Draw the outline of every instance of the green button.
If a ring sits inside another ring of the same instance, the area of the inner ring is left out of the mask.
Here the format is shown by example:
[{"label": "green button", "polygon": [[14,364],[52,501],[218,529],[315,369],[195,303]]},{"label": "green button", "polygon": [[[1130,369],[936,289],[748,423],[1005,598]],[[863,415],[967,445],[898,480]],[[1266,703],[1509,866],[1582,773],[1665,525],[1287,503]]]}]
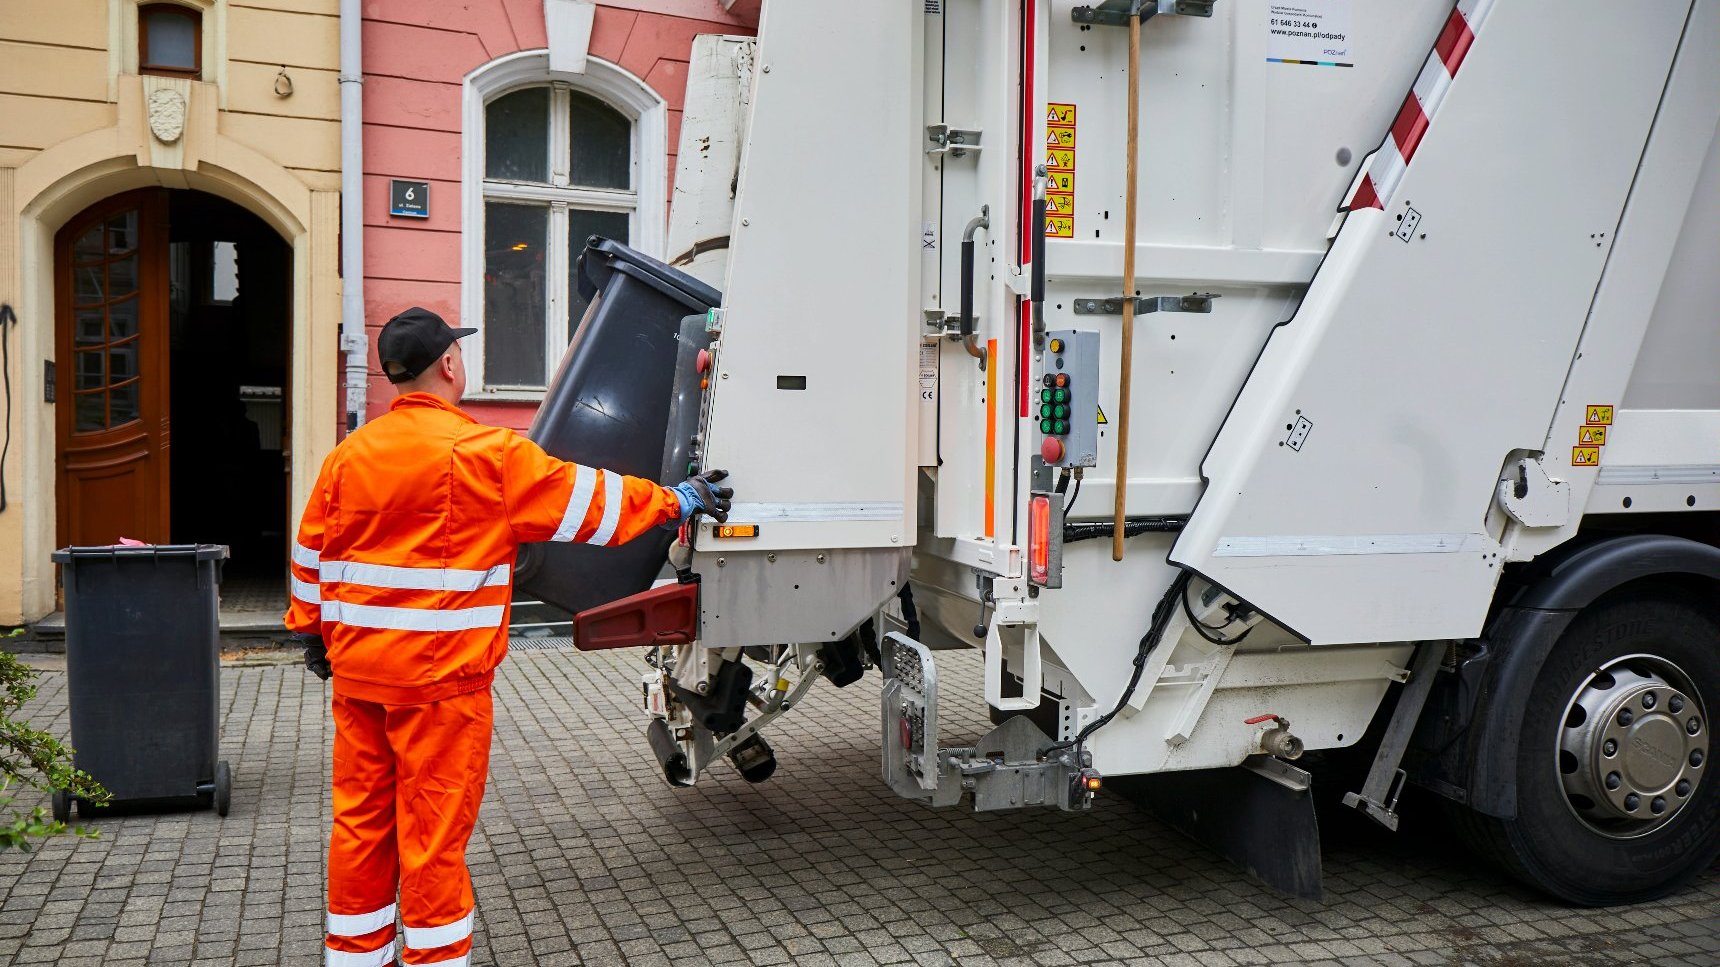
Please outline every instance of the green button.
[{"label": "green button", "polygon": [[1053,430],[1053,423],[1050,419],[1040,421],[1040,427],[1042,434],[1051,434]]},{"label": "green button", "polygon": [[1042,401],[1048,403],[1053,401],[1053,391],[1050,389],[1042,389],[1040,396]]},{"label": "green button", "polygon": [[1054,412],[1052,415],[1059,419],[1066,419],[1069,415],[1069,407],[1064,405],[1058,405],[1054,408]]},{"label": "green button", "polygon": [[1068,433],[1069,429],[1068,423],[1061,420],[1056,421],[1052,432],[1057,435],[1063,435]]},{"label": "green button", "polygon": [[1040,415],[1047,418],[1053,416],[1054,407],[1050,404],[1045,404],[1040,407]]},{"label": "green button", "polygon": [[1066,402],[1070,399],[1070,395],[1068,389],[1058,389],[1054,391],[1053,402],[1062,403]]}]

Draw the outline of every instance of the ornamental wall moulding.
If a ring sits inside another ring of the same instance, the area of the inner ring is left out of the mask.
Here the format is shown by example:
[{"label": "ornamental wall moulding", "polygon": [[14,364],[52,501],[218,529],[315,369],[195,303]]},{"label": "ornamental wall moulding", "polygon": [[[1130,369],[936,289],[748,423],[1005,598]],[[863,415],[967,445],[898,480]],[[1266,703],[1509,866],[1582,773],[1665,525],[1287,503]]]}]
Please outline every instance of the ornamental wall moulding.
[{"label": "ornamental wall moulding", "polygon": [[186,114],[186,99],[180,91],[169,89],[157,89],[150,93],[148,99],[148,124],[153,135],[166,145],[178,141],[184,130]]}]

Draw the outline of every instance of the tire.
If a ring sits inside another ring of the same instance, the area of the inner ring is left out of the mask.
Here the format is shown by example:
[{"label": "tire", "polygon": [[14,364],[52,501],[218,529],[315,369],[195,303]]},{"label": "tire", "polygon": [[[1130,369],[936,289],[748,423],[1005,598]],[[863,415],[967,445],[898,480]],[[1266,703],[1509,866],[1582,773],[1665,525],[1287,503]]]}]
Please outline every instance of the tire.
[{"label": "tire", "polygon": [[[1573,905],[1596,906],[1644,902],[1672,893],[1709,867],[1720,852],[1720,779],[1705,762],[1713,723],[1706,716],[1720,712],[1720,662],[1715,661],[1714,642],[1720,641],[1720,619],[1696,596],[1674,589],[1637,590],[1599,601],[1577,617],[1552,650],[1525,695],[1495,697],[1499,701],[1523,700],[1525,711],[1517,755],[1517,817],[1505,821],[1463,809],[1453,825],[1480,855],[1491,857],[1516,878]],[[1609,784],[1627,752],[1640,768],[1623,770],[1652,782],[1687,782],[1687,795],[1664,794],[1660,818],[1651,817],[1641,795],[1631,817],[1604,799],[1629,794],[1635,779],[1627,780],[1622,791],[1608,794],[1589,784],[1604,770]],[[1653,690],[1645,672],[1673,682],[1658,695],[1680,694],[1684,716],[1673,716],[1665,698],[1655,732],[1648,732],[1647,717],[1633,702],[1614,706],[1596,702],[1623,702],[1627,686]],[[1640,721],[1617,759],[1603,759],[1606,734],[1629,708]],[[1686,749],[1674,749],[1667,740],[1686,741],[1672,726],[1687,726],[1692,716],[1701,720]],[[1647,753],[1638,738],[1652,739]],[[1595,790],[1602,803],[1583,794]]]},{"label": "tire", "polygon": [[72,800],[69,793],[64,790],[56,790],[52,793],[51,800],[52,817],[56,822],[67,823],[71,822],[72,806]]},{"label": "tire", "polygon": [[213,805],[219,816],[226,817],[229,813],[231,798],[231,785],[232,779],[230,766],[227,761],[222,760],[217,762],[214,783]]}]

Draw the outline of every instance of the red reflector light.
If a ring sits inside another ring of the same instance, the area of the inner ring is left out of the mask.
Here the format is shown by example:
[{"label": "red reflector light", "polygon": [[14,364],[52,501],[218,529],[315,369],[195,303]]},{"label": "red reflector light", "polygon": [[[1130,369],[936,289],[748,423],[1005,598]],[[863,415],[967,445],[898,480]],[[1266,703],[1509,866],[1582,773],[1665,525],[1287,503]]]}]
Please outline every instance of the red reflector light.
[{"label": "red reflector light", "polygon": [[1049,580],[1049,557],[1051,509],[1049,495],[1036,495],[1031,498],[1029,508],[1029,533],[1028,548],[1030,579],[1036,583],[1043,584]]}]

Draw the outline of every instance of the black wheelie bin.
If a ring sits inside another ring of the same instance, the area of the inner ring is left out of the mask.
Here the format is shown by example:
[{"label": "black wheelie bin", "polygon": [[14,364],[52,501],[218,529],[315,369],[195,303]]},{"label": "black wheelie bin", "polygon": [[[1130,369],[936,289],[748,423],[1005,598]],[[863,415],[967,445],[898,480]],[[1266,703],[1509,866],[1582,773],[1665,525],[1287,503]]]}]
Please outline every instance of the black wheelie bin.
[{"label": "black wheelie bin", "polygon": [[[228,814],[232,770],[219,757],[219,661],[218,584],[228,548],[217,544],[67,547],[53,553],[52,560],[61,566],[66,616],[67,671],[74,764],[112,792],[114,804],[198,804]],[[73,800],[59,791],[52,802],[56,819],[69,819]],[[79,802],[79,813],[88,815],[88,807]]]},{"label": "black wheelie bin", "polygon": [[[576,267],[579,292],[589,302],[527,435],[552,456],[672,485],[685,479],[698,456],[691,437],[696,433],[700,398],[698,360],[710,344],[705,315],[721,304],[721,294],[701,281],[613,240],[592,236]],[[662,570],[674,533],[660,529],[614,549],[562,542],[525,545],[518,556],[517,587],[573,614],[648,589]]]}]

